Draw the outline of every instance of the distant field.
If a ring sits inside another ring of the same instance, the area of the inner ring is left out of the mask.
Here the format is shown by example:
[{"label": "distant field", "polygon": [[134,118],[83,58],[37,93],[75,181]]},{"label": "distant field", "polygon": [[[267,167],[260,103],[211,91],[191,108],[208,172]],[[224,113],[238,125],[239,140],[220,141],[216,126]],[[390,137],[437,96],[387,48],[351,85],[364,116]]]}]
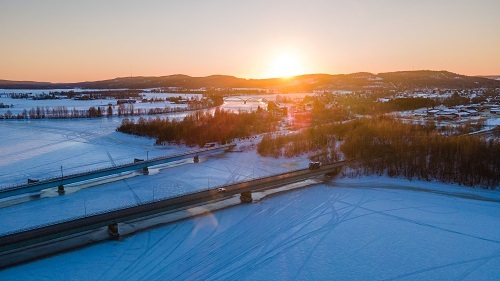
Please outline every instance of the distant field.
[{"label": "distant field", "polygon": [[482,77],[496,80],[500,80],[500,75],[495,75],[491,76],[480,76]]}]

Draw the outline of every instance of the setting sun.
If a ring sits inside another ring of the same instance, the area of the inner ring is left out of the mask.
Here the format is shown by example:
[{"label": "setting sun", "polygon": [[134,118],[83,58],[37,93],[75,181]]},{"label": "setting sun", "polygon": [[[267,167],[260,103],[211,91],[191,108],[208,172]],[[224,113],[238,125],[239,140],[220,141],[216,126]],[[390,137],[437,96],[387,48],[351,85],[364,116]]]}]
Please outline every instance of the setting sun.
[{"label": "setting sun", "polygon": [[268,76],[273,78],[282,77],[284,78],[298,75],[303,74],[304,71],[296,55],[292,53],[283,53],[278,56],[272,62],[270,71]]},{"label": "setting sun", "polygon": [[0,281],[75,280],[279,280],[500,280],[500,0],[397,1],[393,0],[327,0],[177,1],[143,0],[74,1],[0,0],[0,198]]}]

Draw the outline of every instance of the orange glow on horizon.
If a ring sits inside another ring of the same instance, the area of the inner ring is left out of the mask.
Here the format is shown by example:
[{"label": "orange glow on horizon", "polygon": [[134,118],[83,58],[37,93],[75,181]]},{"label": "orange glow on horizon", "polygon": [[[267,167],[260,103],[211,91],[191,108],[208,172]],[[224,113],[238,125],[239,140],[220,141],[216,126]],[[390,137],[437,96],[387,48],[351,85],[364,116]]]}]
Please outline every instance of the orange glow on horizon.
[{"label": "orange glow on horizon", "polygon": [[297,55],[291,52],[283,52],[274,58],[271,62],[270,68],[268,73],[263,76],[269,78],[288,78],[299,75],[304,74],[304,68],[301,63]]},{"label": "orange glow on horizon", "polygon": [[95,81],[134,76],[165,76],[177,74],[201,77],[220,74],[250,79],[283,78],[306,74],[347,74],[359,72],[380,73],[423,69],[430,70],[444,70],[465,75],[500,75],[500,36],[493,36],[498,33],[500,1],[487,0],[467,1],[395,1],[391,0],[323,1],[288,1],[285,6],[282,1],[201,1],[194,0],[176,1],[116,1],[101,1],[98,9],[92,1],[69,1],[3,0],[0,5],[0,35],[4,44],[0,45],[0,79],[17,81],[64,82]]}]

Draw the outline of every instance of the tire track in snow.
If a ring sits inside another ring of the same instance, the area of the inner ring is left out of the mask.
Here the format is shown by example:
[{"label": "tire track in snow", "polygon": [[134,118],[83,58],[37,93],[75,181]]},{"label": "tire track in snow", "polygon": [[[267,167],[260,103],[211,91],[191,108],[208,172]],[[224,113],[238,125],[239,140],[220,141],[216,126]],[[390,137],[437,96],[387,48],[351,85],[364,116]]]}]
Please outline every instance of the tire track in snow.
[{"label": "tire track in snow", "polygon": [[[258,255],[271,251],[277,247],[268,250],[267,248],[271,245],[276,243],[276,236],[282,235],[284,230],[291,229],[296,223],[293,221],[300,221],[299,225],[303,225],[293,233],[288,235],[289,237],[294,235],[298,233],[307,227],[313,222],[315,217],[321,217],[324,212],[321,212],[320,215],[312,216],[315,213],[325,204],[323,204],[308,212],[310,213],[301,212],[302,216],[294,218],[294,220],[287,221],[275,227],[275,231],[268,234],[269,237],[273,237],[273,239],[264,239],[264,241],[258,245],[261,249],[259,250]],[[253,249],[249,249],[244,254],[243,252],[241,256],[246,254],[246,253],[257,249],[259,247],[254,247]],[[282,210],[287,208],[287,206],[282,207],[284,208],[280,208],[279,212]],[[236,260],[240,259],[240,256],[235,257]],[[271,213],[275,214],[276,212]]]},{"label": "tire track in snow", "polygon": [[[245,237],[246,233],[240,231],[240,234],[234,235],[228,239],[225,235],[225,233],[215,236],[209,237],[209,240],[205,239],[204,241],[213,244],[218,242],[216,241],[224,241],[224,245],[218,248],[219,251],[238,243],[238,242],[245,241],[245,245],[256,245],[250,248],[245,248],[245,251],[241,251],[237,256],[233,256],[231,261],[227,262],[239,261],[240,257],[244,257],[247,253],[253,251],[257,248],[262,246],[263,243],[274,243],[273,239],[268,239],[265,241],[256,241],[257,238],[249,237]],[[196,276],[202,276],[206,278],[215,272],[224,270],[224,265],[218,267],[217,263],[209,260],[204,261],[194,268],[190,268],[186,271],[182,273],[185,276],[189,275],[192,277],[193,272],[196,272]],[[208,252],[201,253],[195,248],[194,248],[174,261],[173,262],[180,263],[184,260],[196,257],[197,256],[210,256],[215,250],[208,250]],[[237,230],[240,229],[238,225],[240,222],[247,223],[251,223],[253,222],[251,218],[258,219],[259,213],[252,212],[237,222],[230,228],[233,233],[237,232],[232,230],[233,228]],[[280,233],[279,229],[267,235],[270,237],[274,237],[276,232]],[[293,223],[289,221],[283,221],[282,225]],[[165,276],[170,278],[172,276]],[[310,211],[314,213],[314,210]],[[219,238],[220,235],[223,238]],[[215,265],[218,268],[214,268]],[[183,275],[179,275],[180,278]]]},{"label": "tire track in snow", "polygon": [[478,266],[476,266],[471,270],[459,277],[461,281],[480,267],[488,262],[489,260],[500,257],[500,251],[496,251],[496,253],[491,255],[484,256],[484,257],[466,260],[458,262],[450,263],[432,267],[429,267],[424,269],[411,272],[386,279],[382,279],[385,281],[396,280],[405,278],[432,271],[449,267],[461,266],[470,263],[479,262]]},{"label": "tire track in snow", "polygon": [[[143,251],[140,255],[136,257],[134,261],[130,262],[131,266],[130,266],[124,271],[123,271],[117,276],[113,279],[119,280],[134,279],[139,280],[143,280],[152,279],[145,277],[148,275],[143,272],[151,272],[156,266],[159,263],[153,264],[145,257],[154,256],[160,256],[160,254],[156,254],[164,249],[161,247],[157,247],[156,245],[161,242],[165,241],[174,232],[178,229],[180,224],[176,224],[175,226],[168,230],[165,234],[161,236],[153,242],[151,240],[151,234],[152,233],[148,232],[148,245],[145,251]],[[167,257],[184,242],[181,238],[175,247],[171,248],[171,250],[166,255]],[[155,247],[150,247],[151,243],[154,243]],[[131,278],[134,276],[135,278]]]},{"label": "tire track in snow", "polygon": [[[205,244],[206,240],[210,239],[212,235],[216,232],[216,228],[214,227],[208,235],[194,246],[192,249],[198,249],[200,245],[201,245]],[[154,270],[149,272],[149,274],[144,278],[147,279],[151,279],[156,276],[159,276],[159,272],[163,270],[163,268],[161,267],[156,267],[156,265]],[[172,273],[168,273],[166,277],[168,278],[157,278],[157,280],[177,279],[180,275],[184,274],[184,272],[176,272],[177,274],[176,276],[172,276]],[[199,255],[198,251],[194,250],[190,250],[189,253],[185,259],[188,260],[192,259]],[[163,264],[163,262],[169,258],[171,256],[167,255],[160,259],[155,263],[158,265]],[[176,260],[175,260],[168,263],[167,262],[167,266],[174,265],[172,264],[176,264],[180,261]],[[178,280],[186,280],[185,278],[181,278]],[[202,279],[203,275],[199,277]],[[180,245],[183,241],[179,244]]]},{"label": "tire track in snow", "polygon": [[497,250],[494,255],[484,257],[483,259],[478,261],[476,265],[468,271],[463,274],[456,279],[458,280],[463,280],[478,269],[483,266],[490,261],[495,258],[499,258],[500,256],[500,250]]},{"label": "tire track in snow", "polygon": [[[245,277],[244,272],[248,270],[248,266],[246,264],[252,264],[250,272],[264,266],[266,266],[268,262],[277,259],[282,252],[294,247],[299,243],[311,238],[327,230],[325,223],[322,227],[311,232],[308,232],[295,238],[291,238],[299,233],[310,225],[325,214],[324,210],[318,215],[312,216],[313,211],[304,217],[312,217],[306,221],[310,222],[306,224],[298,223],[303,225],[300,228],[281,240],[278,245],[264,252],[260,251],[256,257],[249,261],[244,265],[229,272],[222,276],[218,276],[216,279],[220,277],[226,279],[237,279]],[[327,212],[326,214],[334,213],[333,214],[334,219],[331,218],[329,224],[333,221],[336,226],[342,221],[337,222],[338,216],[336,212]],[[294,218],[291,223],[292,225],[297,221],[301,222],[300,218]],[[279,234],[283,232],[281,228],[277,228],[275,232]],[[326,202],[317,207],[321,208],[329,202]],[[265,241],[270,240],[274,243],[274,239],[264,239]],[[287,226],[283,229],[290,229],[293,227]],[[250,249],[242,254],[245,254],[253,249]],[[331,204],[335,201],[328,200]],[[240,260],[238,256],[236,260]],[[233,272],[234,270],[238,270],[237,272]],[[226,276],[231,273],[233,275]],[[349,213],[355,210],[353,209]]]},{"label": "tire track in snow", "polygon": [[106,152],[109,159],[113,167],[117,166],[116,165],[113,159],[110,154],[108,149],[106,149]]},{"label": "tire track in snow", "polygon": [[[178,273],[179,274],[183,273],[174,272],[174,273],[170,272],[172,266],[179,264],[183,264],[182,260],[195,258],[201,254],[196,250],[200,245],[207,243],[209,239],[213,239],[213,235],[218,229],[214,227],[210,233],[204,239],[199,242],[187,252],[181,256],[177,257],[166,264],[165,265],[165,261],[172,258],[170,255],[177,249],[172,249],[169,254],[165,255],[159,259],[156,260],[154,264],[153,269],[149,271],[148,275],[140,277],[143,279],[148,279],[156,277],[159,280],[168,280],[172,279],[172,274]],[[158,277],[158,274],[166,270],[166,278]],[[182,240],[177,244],[176,248],[186,241]],[[219,239],[214,240],[219,242]],[[219,235],[215,236],[218,237]]]},{"label": "tire track in snow", "polygon": [[305,267],[307,265],[313,254],[317,248],[334,229],[339,225],[338,221],[339,217],[337,212],[335,212],[335,207],[333,202],[329,201],[330,203],[330,207],[332,210],[334,215],[333,215],[331,220],[329,222],[333,224],[329,231],[325,232],[318,242],[311,248],[309,248],[309,253],[306,258],[302,263],[298,270],[297,271],[293,280],[297,280],[297,279]]},{"label": "tire track in snow", "polygon": [[[118,267],[116,263],[112,265],[114,266],[109,267],[108,266],[104,272],[102,272],[102,273],[98,279],[99,280],[114,280],[118,279],[121,280],[125,280],[122,278],[117,278],[117,276],[114,276],[113,278],[109,277],[106,277],[107,274],[113,270],[114,267]],[[129,253],[127,252],[129,251],[122,251],[122,252],[119,256],[115,257],[115,260],[118,261],[122,259],[122,257]],[[149,242],[151,238],[149,232],[148,234],[146,243],[148,246],[145,251],[146,251],[150,248],[149,246]],[[128,247],[129,250],[133,245],[134,244],[130,244]],[[118,275],[118,276],[123,275],[123,271]],[[116,243],[114,240],[113,243]]]},{"label": "tire track in snow", "polygon": [[[500,244],[500,241],[495,240],[487,238],[477,236],[470,234],[465,233],[433,225],[415,220],[402,217],[395,215],[385,213],[385,211],[379,211],[373,210],[369,208],[359,206],[361,207],[358,208],[368,211],[373,213],[371,214],[377,214],[385,216],[390,217],[397,220],[402,221],[427,227],[446,232],[460,235],[485,241],[490,242],[497,244]],[[345,204],[349,204],[348,202],[344,202],[340,201],[340,202]]]},{"label": "tire track in snow", "polygon": [[[319,234],[320,234],[325,231],[329,230],[325,228],[325,225],[322,227],[313,231],[311,231],[293,239],[284,242],[292,245],[288,246],[284,245],[288,248],[294,247],[296,245],[306,240]],[[337,221],[334,225],[335,227],[342,223],[346,217],[350,215],[356,208],[352,208],[347,212],[339,217],[337,212],[335,210],[335,213],[338,219]],[[368,201],[368,200],[363,201],[362,202],[363,198],[361,198],[357,205],[361,205]],[[347,207],[343,207],[345,208],[337,209],[338,210],[349,208]],[[316,217],[312,219],[314,220],[320,217]],[[352,205],[348,207],[351,207],[356,206],[351,204]]]},{"label": "tire track in snow", "polygon": [[[267,257],[258,257],[251,261],[252,266],[250,271],[257,270],[268,264],[268,262],[272,261],[279,257],[282,252],[291,248],[308,239],[321,234],[325,232],[332,232],[324,224],[321,228],[311,231],[300,236],[286,241],[280,245],[270,251],[266,253]],[[338,220],[334,222],[330,225],[335,227],[342,223],[344,219],[357,209],[357,206],[360,206],[368,200],[363,201],[364,198],[361,198],[357,204],[351,204],[351,209],[347,212],[338,218]],[[246,267],[241,269],[228,278],[230,279],[239,278],[245,277],[242,273],[249,269]]]}]

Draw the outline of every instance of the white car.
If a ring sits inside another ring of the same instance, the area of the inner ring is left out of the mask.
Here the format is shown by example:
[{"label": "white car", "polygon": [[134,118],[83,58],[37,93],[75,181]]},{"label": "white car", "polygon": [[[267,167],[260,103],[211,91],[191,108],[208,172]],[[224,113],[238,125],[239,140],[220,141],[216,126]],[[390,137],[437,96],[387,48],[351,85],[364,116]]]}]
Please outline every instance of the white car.
[{"label": "white car", "polygon": [[220,193],[228,191],[224,188],[218,188],[217,191]]}]

